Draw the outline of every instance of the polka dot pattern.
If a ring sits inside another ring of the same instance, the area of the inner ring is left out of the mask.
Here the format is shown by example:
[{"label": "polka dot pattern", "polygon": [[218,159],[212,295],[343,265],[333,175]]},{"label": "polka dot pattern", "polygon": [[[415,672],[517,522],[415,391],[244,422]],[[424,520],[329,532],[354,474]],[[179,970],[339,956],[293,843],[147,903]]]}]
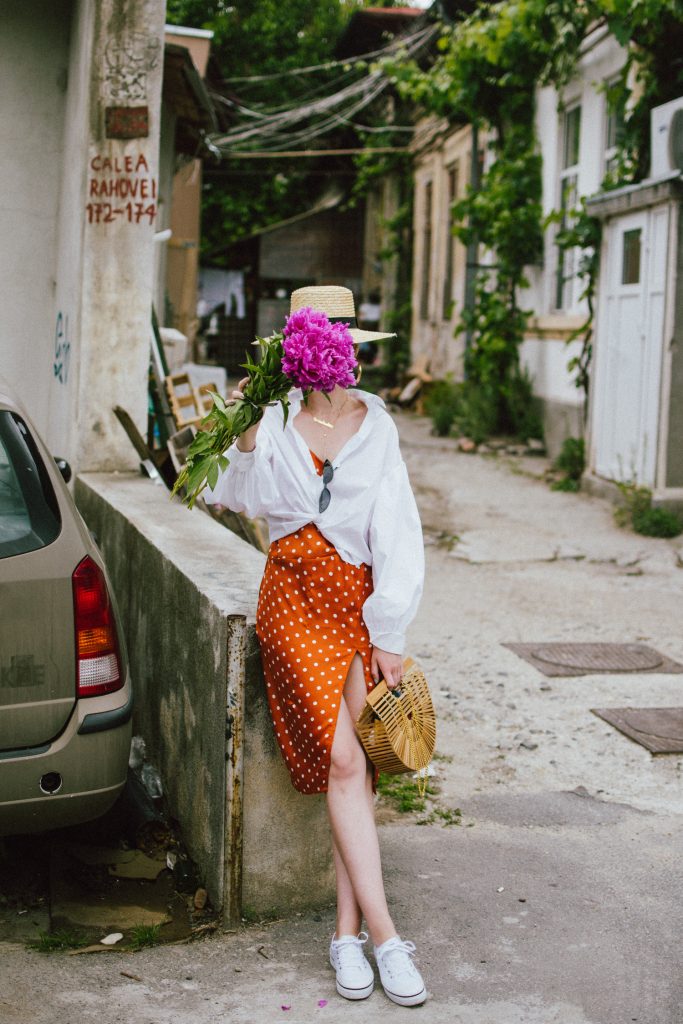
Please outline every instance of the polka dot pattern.
[{"label": "polka dot pattern", "polygon": [[[295,789],[306,794],[327,792],[332,743],[345,680],[355,652],[361,654],[368,693],[375,686],[370,673],[371,643],[362,615],[362,606],[372,591],[371,566],[346,564],[312,522],[271,544],[259,595],[255,625],[261,651],[267,697],[276,738]],[[322,472],[322,462],[312,453],[318,474]],[[376,791],[378,774],[375,770],[372,791]]]}]

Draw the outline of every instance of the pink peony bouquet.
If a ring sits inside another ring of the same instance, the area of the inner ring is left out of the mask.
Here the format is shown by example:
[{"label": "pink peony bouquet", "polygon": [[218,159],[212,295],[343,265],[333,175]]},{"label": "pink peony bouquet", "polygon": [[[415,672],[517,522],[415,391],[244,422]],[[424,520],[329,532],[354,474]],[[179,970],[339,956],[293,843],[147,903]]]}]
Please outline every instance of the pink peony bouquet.
[{"label": "pink peony bouquet", "polygon": [[312,390],[331,392],[337,385],[343,388],[351,387],[355,382],[354,370],[358,364],[355,357],[353,338],[345,322],[331,323],[324,313],[305,307],[290,315],[283,330],[283,350],[282,369],[284,374],[305,392]]},{"label": "pink peony bouquet", "polygon": [[220,395],[212,393],[213,407],[202,422],[188,450],[187,461],[173,487],[173,495],[184,489],[184,500],[191,508],[206,486],[215,487],[219,474],[227,468],[229,460],[225,453],[239,435],[262,418],[265,405],[281,403],[286,427],[289,407],[288,394],[292,387],[302,388],[304,403],[312,390],[320,391],[328,395],[337,385],[346,389],[355,383],[354,369],[358,365],[355,357],[353,337],[345,323],[333,323],[322,313],[306,307],[290,315],[282,331],[267,338],[257,338],[254,344],[261,350],[258,363],[249,359],[241,366],[247,371],[248,381],[243,390],[244,398],[226,402]]}]

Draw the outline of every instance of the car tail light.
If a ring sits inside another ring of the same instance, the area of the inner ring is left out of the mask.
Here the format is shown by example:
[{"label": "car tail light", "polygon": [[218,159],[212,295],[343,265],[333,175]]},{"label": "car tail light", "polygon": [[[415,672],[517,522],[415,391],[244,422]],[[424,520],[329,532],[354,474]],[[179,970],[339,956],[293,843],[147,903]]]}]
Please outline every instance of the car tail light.
[{"label": "car tail light", "polygon": [[104,575],[101,569],[89,555],[79,563],[72,576],[74,611],[76,659],[76,697],[82,697],[98,695],[111,692],[123,686],[118,640],[113,610]]}]

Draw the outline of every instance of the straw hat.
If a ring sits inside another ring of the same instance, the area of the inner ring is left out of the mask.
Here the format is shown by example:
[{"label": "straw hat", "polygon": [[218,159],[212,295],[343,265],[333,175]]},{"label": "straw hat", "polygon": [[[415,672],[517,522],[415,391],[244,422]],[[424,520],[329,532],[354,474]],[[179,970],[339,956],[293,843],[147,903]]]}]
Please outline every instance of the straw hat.
[{"label": "straw hat", "polygon": [[295,312],[302,308],[308,307],[325,314],[331,322],[342,322],[347,324],[351,335],[356,343],[367,341],[378,341],[396,337],[395,333],[369,331],[358,328],[353,294],[350,289],[340,286],[307,286],[294,291],[291,296],[290,314]]}]

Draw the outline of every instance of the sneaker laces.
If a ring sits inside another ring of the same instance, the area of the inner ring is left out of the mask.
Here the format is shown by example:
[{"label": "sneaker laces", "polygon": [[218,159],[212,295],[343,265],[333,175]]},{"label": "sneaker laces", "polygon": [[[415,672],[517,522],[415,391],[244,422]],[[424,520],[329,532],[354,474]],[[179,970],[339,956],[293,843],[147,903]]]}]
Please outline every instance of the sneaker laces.
[{"label": "sneaker laces", "polygon": [[407,973],[413,976],[418,977],[417,969],[411,958],[415,955],[416,947],[415,943],[409,940],[404,941],[397,939],[381,955],[382,966],[391,977],[401,973]]},{"label": "sneaker laces", "polygon": [[368,938],[368,934],[362,931],[356,936],[345,936],[339,939],[334,939],[333,942],[340,968],[364,968],[366,962],[362,947]]}]

